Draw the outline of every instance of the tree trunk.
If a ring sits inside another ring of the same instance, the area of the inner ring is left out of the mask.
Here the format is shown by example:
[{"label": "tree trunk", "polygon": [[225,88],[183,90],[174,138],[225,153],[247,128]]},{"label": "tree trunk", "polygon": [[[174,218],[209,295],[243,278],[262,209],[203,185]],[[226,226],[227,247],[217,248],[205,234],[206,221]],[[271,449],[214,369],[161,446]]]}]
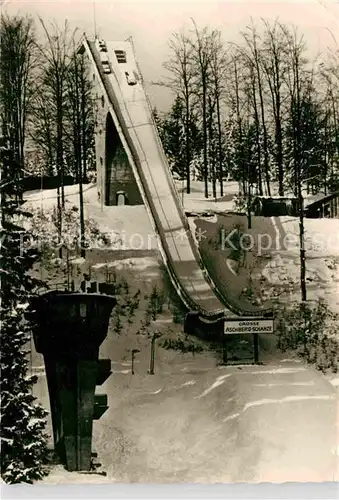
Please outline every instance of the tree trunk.
[{"label": "tree trunk", "polygon": [[57,114],[56,118],[57,122],[56,153],[56,157],[57,169],[60,182],[61,192],[61,204],[62,210],[65,206],[64,181],[64,175],[63,152],[63,111],[62,107],[63,107],[61,91],[60,86],[57,91],[57,104],[56,102],[57,110]]},{"label": "tree trunk", "polygon": [[299,221],[299,232],[300,254],[300,275],[301,295],[301,299],[304,303],[307,299],[306,276],[306,254],[304,238],[304,203],[302,193],[300,188],[299,190],[299,197],[298,195],[300,212]]},{"label": "tree trunk", "polygon": [[214,140],[213,119],[214,109],[215,103],[212,103],[210,96],[209,98],[209,108],[208,131],[208,135],[209,157],[209,163],[211,168],[211,172],[210,172],[212,180],[212,195],[215,200],[217,196],[216,189],[216,174],[215,161]]},{"label": "tree trunk", "polygon": [[85,257],[85,250],[84,246],[85,240],[85,227],[84,212],[83,189],[83,182],[86,177],[87,155],[86,127],[85,104],[86,106],[85,97],[84,81],[83,74],[81,74],[81,117],[79,117],[79,121],[80,127],[79,131],[80,133],[80,159],[79,166],[80,170],[79,175],[79,184],[80,222],[81,251],[81,257]]},{"label": "tree trunk", "polygon": [[276,80],[277,78],[275,93],[276,110],[275,123],[275,138],[277,151],[276,154],[276,160],[278,168],[278,187],[280,196],[284,196],[284,179],[283,156],[282,130],[281,115],[281,105],[280,84],[279,69],[280,68],[276,67]]},{"label": "tree trunk", "polygon": [[306,279],[306,255],[304,237],[304,203],[302,191],[302,180],[301,157],[301,131],[302,125],[301,114],[300,91],[299,59],[297,55],[295,57],[295,82],[297,114],[296,127],[295,134],[296,138],[295,159],[295,164],[297,183],[299,206],[300,213],[299,216],[299,232],[300,254],[300,275],[301,297],[302,302],[306,302],[307,298]]},{"label": "tree trunk", "polygon": [[275,135],[276,139],[277,155],[276,159],[278,167],[278,182],[279,196],[284,196],[284,176],[283,159],[282,136],[282,132],[280,118],[276,120],[276,133]]},{"label": "tree trunk", "polygon": [[190,160],[191,162],[190,153],[190,113],[189,98],[188,89],[186,89],[185,96],[185,100],[186,114],[185,118],[186,132],[185,150],[186,156],[185,161],[186,159],[186,190],[187,194],[190,194]]},{"label": "tree trunk", "polygon": [[217,95],[216,100],[217,112],[217,116],[218,138],[218,169],[220,188],[220,196],[223,197],[223,167],[222,150],[221,123],[220,102],[220,98],[218,94]]},{"label": "tree trunk", "polygon": [[258,160],[257,167],[257,179],[259,191],[259,193],[262,197],[263,193],[262,181],[261,162],[261,158],[260,135],[260,126],[258,110],[257,104],[256,93],[254,78],[252,76],[252,85],[253,99],[253,103],[255,118],[256,131],[257,151]]},{"label": "tree trunk", "polygon": [[208,169],[207,148],[207,123],[206,100],[206,95],[207,91],[205,82],[203,82],[203,111],[203,162],[204,180],[205,198],[209,198],[208,181]]},{"label": "tree trunk", "polygon": [[262,88],[260,71],[259,64],[256,62],[257,69],[258,85],[260,104],[261,113],[261,117],[263,132],[263,136],[264,142],[263,146],[264,152],[264,165],[265,177],[267,189],[268,196],[271,196],[269,169],[268,141],[266,125],[264,104]]},{"label": "tree trunk", "polygon": [[240,156],[239,160],[241,172],[241,178],[243,182],[243,193],[246,194],[246,184],[245,179],[246,179],[245,162],[244,155],[243,138],[242,125],[240,111],[240,98],[239,94],[238,75],[236,60],[234,58],[234,68],[235,86],[236,108],[237,122],[239,138],[239,156]]}]

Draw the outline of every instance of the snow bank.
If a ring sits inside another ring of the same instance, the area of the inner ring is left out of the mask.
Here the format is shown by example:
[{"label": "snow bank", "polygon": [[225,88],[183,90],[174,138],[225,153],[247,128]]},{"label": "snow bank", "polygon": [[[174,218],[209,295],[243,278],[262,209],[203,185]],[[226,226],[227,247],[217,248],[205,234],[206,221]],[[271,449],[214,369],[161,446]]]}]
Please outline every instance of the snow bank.
[{"label": "snow bank", "polygon": [[[101,232],[106,233],[112,236],[111,241],[114,241],[114,248],[124,250],[154,250],[158,249],[157,239],[153,230],[146,210],[143,205],[131,206],[102,206],[99,202],[97,196],[97,190],[95,185],[91,185],[84,188],[84,210],[86,218],[90,218],[95,220]],[[25,193],[24,197],[28,205],[35,209],[41,208],[45,211],[51,211],[57,204],[57,190],[44,190],[40,192]],[[73,206],[79,207],[79,185],[65,186],[65,193],[66,207],[70,208]]]},{"label": "snow bank", "polygon": [[[320,257],[339,256],[339,219],[329,219],[325,218],[317,219],[310,219],[306,218],[304,221],[305,231],[305,246],[308,257]],[[292,217],[280,217],[279,219],[285,234],[282,244],[283,249],[286,249],[298,255],[299,249],[298,239],[299,235],[299,219]]]},{"label": "snow bank", "polygon": [[[185,196],[189,197],[193,196],[201,195],[204,199],[204,192],[205,186],[203,181],[190,181],[190,190],[191,192],[188,196],[185,192]],[[225,181],[223,184],[223,194],[233,194],[235,195],[239,193],[239,183],[235,181]],[[176,180],[175,183],[178,192],[182,194],[182,191],[186,189],[186,182]],[[211,182],[208,182],[208,189],[210,197],[213,192],[213,186]],[[220,197],[220,187],[218,182],[217,185],[217,196]]]},{"label": "snow bank", "polygon": [[[24,193],[24,200],[38,207],[43,203],[45,209],[51,208],[56,205],[57,197],[57,189],[44,189],[46,190],[34,191],[29,191]],[[79,199],[79,184],[69,186],[65,186],[64,189],[66,202],[71,203],[78,205]],[[84,202],[97,196],[96,185],[92,184],[84,185],[83,188]]]},{"label": "snow bank", "polygon": [[[85,185],[83,192],[85,217],[94,219],[97,223],[101,232],[114,235],[114,241],[118,242],[119,249],[150,250],[158,249],[158,242],[144,205],[130,206],[103,206],[98,199],[96,185]],[[191,212],[212,211],[223,211],[232,210],[234,201],[215,201],[211,196],[208,200],[204,198],[204,183],[193,181],[190,195],[184,194],[184,209]],[[45,211],[51,211],[57,204],[57,189],[26,192],[24,198],[29,206],[35,209],[41,208]],[[79,207],[79,185],[73,185],[64,187],[66,207],[70,208],[74,206]],[[229,196],[238,193],[238,182],[226,182],[224,186],[224,195]],[[183,184],[177,182],[177,187],[179,191]],[[209,186],[210,194],[212,191],[211,182]]]},{"label": "snow bank", "polygon": [[115,260],[115,261],[96,264],[92,266],[92,269],[98,269],[103,267],[114,268],[118,270],[126,269],[131,268],[135,271],[144,271],[150,268],[158,267],[158,260],[154,257],[143,257],[141,258],[131,258]]},{"label": "snow bank", "polygon": [[233,200],[229,201],[214,201],[214,198],[208,199],[198,197],[194,198],[194,197],[190,195],[186,195],[184,199],[184,209],[191,212],[212,211],[217,211],[221,212],[226,211],[232,211],[234,208],[234,204]]},{"label": "snow bank", "polygon": [[[330,308],[335,312],[339,312],[339,219],[305,219],[306,280],[309,300],[325,299]],[[277,224],[280,235],[279,246],[272,253],[271,259],[257,275],[257,277],[263,276],[271,286],[286,286],[290,291],[290,301],[299,301],[300,292],[296,293],[300,279],[299,221],[296,217],[280,217]],[[268,293],[267,285],[265,285],[266,291]]]},{"label": "snow bank", "polygon": [[52,469],[48,476],[45,477],[36,484],[49,484],[53,485],[64,484],[68,485],[75,484],[95,484],[110,483],[114,482],[114,478],[110,477],[110,478],[104,476],[100,474],[93,473],[79,472],[69,472],[65,470],[63,466],[59,465],[55,465]]}]

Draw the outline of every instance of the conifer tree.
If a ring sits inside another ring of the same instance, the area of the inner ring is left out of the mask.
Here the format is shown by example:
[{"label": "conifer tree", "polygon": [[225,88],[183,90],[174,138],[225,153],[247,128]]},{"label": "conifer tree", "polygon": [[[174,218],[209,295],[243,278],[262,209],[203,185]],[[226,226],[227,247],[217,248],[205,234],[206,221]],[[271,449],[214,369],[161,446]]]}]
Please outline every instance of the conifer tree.
[{"label": "conifer tree", "polygon": [[25,238],[29,236],[19,224],[19,219],[27,214],[21,210],[16,198],[18,187],[13,180],[13,170],[19,168],[14,159],[14,153],[1,146],[0,151],[1,179],[0,183],[1,203],[1,262],[0,269],[1,287],[0,291],[1,305],[0,312],[1,328],[0,347],[1,417],[0,439],[1,443],[1,477],[8,483],[32,482],[42,477],[46,472],[45,462],[47,453],[45,428],[47,412],[38,404],[32,393],[32,387],[37,379],[28,374],[28,343],[30,339],[30,323],[25,318],[25,310],[38,282],[28,274],[37,258],[37,251],[24,245]]}]

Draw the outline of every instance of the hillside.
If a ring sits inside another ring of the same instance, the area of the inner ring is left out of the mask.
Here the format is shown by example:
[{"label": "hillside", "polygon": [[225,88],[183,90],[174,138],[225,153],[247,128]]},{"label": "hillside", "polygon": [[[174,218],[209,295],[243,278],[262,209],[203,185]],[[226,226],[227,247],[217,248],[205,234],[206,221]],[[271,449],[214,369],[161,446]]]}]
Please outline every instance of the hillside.
[{"label": "hillside", "polygon": [[[85,258],[73,261],[73,276],[78,287],[84,273],[90,273],[92,280],[112,279],[129,283],[128,295],[133,295],[139,288],[142,292],[138,310],[129,325],[122,315],[123,329],[117,333],[116,314],[112,315],[107,338],[101,346],[100,357],[111,358],[113,374],[99,390],[108,394],[109,408],[100,420],[94,423],[93,447],[107,477],[66,473],[60,466],[54,465],[45,483],[80,482],[197,482],[328,481],[338,477],[336,420],[337,414],[337,378],[332,375],[332,385],[319,373],[293,356],[261,349],[260,359],[263,364],[258,366],[247,365],[253,353],[251,344],[243,340],[237,343],[233,355],[244,362],[241,366],[220,366],[220,349],[205,342],[193,340],[204,351],[195,354],[166,349],[160,345],[167,339],[189,341],[182,333],[182,325],[172,321],[176,306],[166,297],[161,314],[145,329],[141,328],[153,286],[166,288],[155,239],[144,207],[99,207],[94,186],[85,191],[85,215],[94,219],[102,231],[118,234],[117,245],[109,250],[94,248],[88,251]],[[272,259],[279,254],[293,259],[293,267],[287,268],[291,278],[297,275],[297,254],[292,250],[274,246],[253,269],[253,276],[267,273],[265,265],[270,264],[277,279],[266,277],[272,289],[282,294],[283,281]],[[32,347],[31,372],[40,375],[33,394],[48,408],[48,394],[42,357]],[[189,218],[193,227],[207,229],[212,237],[221,221],[231,227],[241,216],[218,215],[211,218]],[[27,204],[36,209],[51,210],[56,203],[55,192],[26,193]],[[51,269],[36,268],[36,273],[52,284],[65,280],[65,269],[58,263]],[[156,331],[162,333],[156,348],[155,375],[148,375],[150,356],[150,336]],[[220,265],[217,271],[236,297],[241,280],[236,276],[230,280]],[[67,207],[77,204],[76,187],[72,186],[67,189]],[[258,218],[252,234],[260,234],[269,221]],[[131,375],[131,349],[139,349],[135,364],[135,375]],[[291,232],[296,230],[296,219],[286,219],[285,226]],[[319,228],[314,221],[306,221],[308,231],[316,232]],[[330,221],[326,230],[333,231],[338,221]],[[328,291],[333,284],[328,278],[323,290]],[[273,236],[277,226],[270,220],[270,230]],[[324,254],[314,254],[321,264]],[[337,260],[336,250],[331,250],[331,257]],[[196,205],[201,195],[194,193]],[[118,244],[122,237],[126,238],[123,245]],[[126,300],[122,293],[118,302]],[[261,296],[258,277],[258,297]],[[219,262],[226,262],[224,254]],[[297,279],[294,290],[297,295]]]},{"label": "hillside", "polygon": [[[253,228],[249,233],[253,238],[254,244],[252,252],[247,252],[245,265],[235,274],[233,262],[225,262],[231,256],[223,249],[215,248],[215,240],[221,227],[230,232],[236,225],[240,226],[243,233],[247,234],[247,222],[244,216],[219,214],[234,209],[233,200],[238,191],[238,184],[234,182],[225,183],[225,201],[215,201],[211,198],[204,200],[201,183],[193,182],[190,195],[184,195],[184,209],[190,212],[217,211],[217,215],[207,218],[190,217],[189,221],[193,232],[198,228],[198,239],[209,271],[221,283],[227,283],[228,293],[232,299],[249,306],[259,298],[262,303],[277,295],[286,300],[297,300],[299,295],[298,284],[299,269],[298,238],[298,219],[290,217],[272,218],[253,217]],[[324,297],[335,311],[339,310],[339,219],[305,219],[307,268],[307,275],[309,298]],[[158,244],[144,206],[120,206],[102,207],[97,200],[95,186],[91,185],[85,188],[85,216],[95,220],[101,231],[115,236],[114,250],[135,251],[137,257],[139,250],[157,250]],[[26,192],[27,205],[38,209],[43,205],[44,210],[51,210],[56,204],[56,190],[46,190],[42,192]],[[69,186],[65,188],[67,196],[67,207],[78,206],[77,186]],[[248,275],[251,274],[255,295],[248,300],[242,292],[248,285]],[[269,237],[272,244],[265,250]],[[261,240],[263,249],[257,248]],[[181,189],[181,184],[177,182],[177,188]],[[211,264],[215,266],[214,272]]]}]

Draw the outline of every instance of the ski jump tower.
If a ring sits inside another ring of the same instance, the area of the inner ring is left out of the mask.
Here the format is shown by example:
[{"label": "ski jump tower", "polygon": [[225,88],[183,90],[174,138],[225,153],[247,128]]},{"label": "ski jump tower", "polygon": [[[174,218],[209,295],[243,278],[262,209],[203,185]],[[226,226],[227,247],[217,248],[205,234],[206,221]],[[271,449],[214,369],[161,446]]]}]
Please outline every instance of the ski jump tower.
[{"label": "ski jump tower", "polygon": [[[111,103],[107,95],[107,89],[103,89],[103,75],[113,75],[119,84],[119,76],[125,78],[127,85],[134,86],[139,82],[140,78],[136,67],[127,62],[127,53],[131,46],[129,42],[114,42],[114,58],[108,59],[108,49],[105,41],[96,40],[91,47],[98,49],[100,56],[100,61],[95,60],[91,67],[92,79],[96,105],[95,138],[96,163],[97,167],[97,185],[98,197],[103,204],[108,206],[122,204],[136,205],[144,203],[131,166],[130,160],[126,151],[126,145],[121,141],[122,134],[118,120],[112,116]],[[80,52],[85,52],[85,45],[81,46]]]},{"label": "ski jump tower", "polygon": [[244,311],[220,295],[205,267],[197,246],[194,240],[171,174],[152,114],[152,109],[146,93],[131,41],[106,42],[98,39],[91,41],[85,37],[80,51],[85,52],[88,56],[95,92],[97,108],[96,129],[96,150],[98,195],[102,204],[108,205],[127,204],[144,204],[158,240],[159,249],[173,285],[187,310],[194,318],[194,329],[199,325],[211,331],[213,325],[222,334],[225,316],[261,316],[263,311]]}]

